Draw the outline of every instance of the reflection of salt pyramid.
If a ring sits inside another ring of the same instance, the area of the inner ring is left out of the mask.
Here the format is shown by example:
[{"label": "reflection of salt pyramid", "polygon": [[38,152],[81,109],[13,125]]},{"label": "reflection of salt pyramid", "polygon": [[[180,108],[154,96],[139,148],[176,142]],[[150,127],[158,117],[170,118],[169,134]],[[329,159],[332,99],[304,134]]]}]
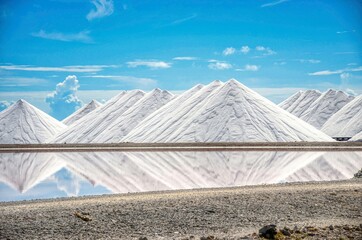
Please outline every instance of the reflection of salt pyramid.
[{"label": "reflection of salt pyramid", "polygon": [[256,152],[251,151],[243,152],[239,151],[207,152],[85,152],[39,153],[0,153],[0,181],[16,189],[20,192],[25,192],[36,185],[54,174],[64,167],[71,172],[86,179],[94,185],[100,185],[115,193],[200,188],[236,186],[275,183],[287,181],[325,181],[351,178],[356,171],[362,167],[362,153],[356,152],[329,152],[325,153],[317,152],[274,152],[270,151]]},{"label": "reflection of salt pyramid", "polygon": [[224,84],[216,81],[206,86],[184,101],[179,101],[173,110],[165,114],[161,113],[162,108],[155,112],[150,116],[144,120],[123,139],[124,142],[273,142],[302,141],[333,141],[333,139],[295,116],[285,111],[276,105],[235,80],[230,80]]},{"label": "reflection of salt pyramid", "polygon": [[35,107],[24,100],[18,100],[17,102],[4,111],[0,112],[0,144],[19,144],[40,143],[44,143],[56,134],[65,129],[66,127],[65,125],[48,115]]},{"label": "reflection of salt pyramid", "polygon": [[[60,153],[59,157],[65,161],[69,170],[89,180],[94,184],[103,186],[115,193],[180,189],[215,187],[222,187],[244,185],[250,185],[266,183],[277,183],[285,180],[292,174],[300,170],[320,157],[324,153],[316,152],[244,152],[230,151],[228,152],[114,152],[92,152]],[[327,178],[321,180],[330,180],[334,177],[332,175]],[[312,178],[305,180],[315,180]]]},{"label": "reflection of salt pyramid", "polygon": [[53,153],[0,153],[0,181],[8,185],[22,193],[27,191],[39,183],[52,175],[64,167],[64,163],[60,162]]},{"label": "reflection of salt pyramid", "polygon": [[301,169],[295,172],[286,178],[287,181],[307,181],[311,179],[315,181],[332,180],[339,180],[348,179],[352,177],[358,170],[362,168],[362,152],[354,152],[342,153],[328,152],[311,162]]}]

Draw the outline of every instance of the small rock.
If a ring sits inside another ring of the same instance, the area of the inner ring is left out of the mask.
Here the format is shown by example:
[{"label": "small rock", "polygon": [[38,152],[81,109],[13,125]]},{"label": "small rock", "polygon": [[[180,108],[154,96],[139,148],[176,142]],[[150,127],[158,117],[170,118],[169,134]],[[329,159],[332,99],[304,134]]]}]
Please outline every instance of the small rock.
[{"label": "small rock", "polygon": [[287,236],[291,236],[291,230],[289,228],[285,227],[284,228],[280,230],[283,235]]},{"label": "small rock", "polygon": [[260,236],[265,238],[268,239],[274,239],[274,237],[277,233],[276,225],[267,225],[265,226],[259,230],[259,234]]},{"label": "small rock", "polygon": [[330,230],[334,230],[334,229],[333,225],[330,225],[329,228]]},{"label": "small rock", "polygon": [[350,231],[350,227],[348,225],[344,225],[346,226],[343,226],[343,229],[348,231],[349,229]]},{"label": "small rock", "polygon": [[139,237],[139,240],[148,240],[147,237]]},{"label": "small rock", "polygon": [[308,226],[306,227],[307,231],[312,232],[318,231],[316,230],[318,229],[312,226]]},{"label": "small rock", "polygon": [[362,169],[360,170],[355,174],[354,173],[354,178],[362,178]]},{"label": "small rock", "polygon": [[215,237],[213,236],[210,236],[206,237],[201,237],[200,240],[215,240]]}]

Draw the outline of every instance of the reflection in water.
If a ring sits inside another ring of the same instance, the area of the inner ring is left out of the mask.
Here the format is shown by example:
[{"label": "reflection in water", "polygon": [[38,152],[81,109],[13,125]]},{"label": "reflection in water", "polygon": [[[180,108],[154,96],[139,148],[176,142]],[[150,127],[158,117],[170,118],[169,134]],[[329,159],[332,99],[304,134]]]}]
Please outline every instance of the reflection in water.
[{"label": "reflection in water", "polygon": [[[362,167],[362,152],[280,152],[264,151],[260,152],[224,151],[212,151],[208,152],[78,152],[46,153],[0,153],[0,181],[20,192],[25,192],[47,179],[56,182],[55,187],[60,191],[65,192],[68,196],[104,193],[108,192],[98,188],[90,187],[90,184],[108,189],[111,193],[117,193],[164,190],[235,186],[297,181],[325,181],[351,178],[355,172]],[[5,189],[0,185],[0,195],[7,194]],[[45,197],[57,197],[57,194],[50,194]],[[0,200],[8,199],[0,196]],[[82,188],[88,190],[82,192]]]},{"label": "reflection in water", "polygon": [[22,193],[27,191],[40,182],[44,180],[52,175],[64,167],[66,165],[62,162],[57,160],[55,154],[43,153],[0,153],[0,182],[3,182]]}]

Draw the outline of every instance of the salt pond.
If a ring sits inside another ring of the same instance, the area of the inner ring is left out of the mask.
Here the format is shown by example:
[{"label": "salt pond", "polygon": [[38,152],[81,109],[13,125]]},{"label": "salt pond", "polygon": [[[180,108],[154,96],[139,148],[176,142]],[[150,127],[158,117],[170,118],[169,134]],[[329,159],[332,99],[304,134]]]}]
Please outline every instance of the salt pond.
[{"label": "salt pond", "polygon": [[348,179],[362,167],[362,152],[329,152],[263,151],[206,151],[194,152],[190,151],[148,152],[115,152],[34,152],[0,153],[0,201],[10,201],[73,196],[94,195],[116,193],[155,191],[200,188],[227,187],[301,181],[326,181]]}]

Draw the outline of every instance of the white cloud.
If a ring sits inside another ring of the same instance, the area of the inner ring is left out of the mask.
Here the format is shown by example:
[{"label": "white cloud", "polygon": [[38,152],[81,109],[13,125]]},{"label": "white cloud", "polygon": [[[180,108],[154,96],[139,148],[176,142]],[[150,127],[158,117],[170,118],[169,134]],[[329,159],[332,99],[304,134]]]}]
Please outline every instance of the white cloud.
[{"label": "white cloud", "polygon": [[9,101],[3,100],[5,101],[0,101],[0,112],[4,110],[14,103],[14,101]]},{"label": "white cloud", "polygon": [[38,67],[27,65],[2,65],[1,64],[0,69],[8,70],[29,71],[36,71],[45,72],[49,71],[60,72],[97,72],[101,71],[106,68],[114,68],[118,66],[114,65],[76,65],[72,66],[52,67]]},{"label": "white cloud", "polygon": [[327,70],[322,70],[324,71],[313,72],[315,73],[310,73],[307,75],[315,76],[330,75],[336,74],[340,74],[344,71],[340,70],[333,71]]},{"label": "white cloud", "polygon": [[173,60],[186,61],[190,61],[199,59],[196,57],[174,57]]},{"label": "white cloud", "polygon": [[350,74],[345,72],[341,73],[340,76],[341,80],[347,80],[350,76]]},{"label": "white cloud", "polygon": [[133,68],[140,67],[138,66],[143,66],[148,67],[152,69],[163,68],[169,68],[171,67],[171,63],[163,62],[165,61],[149,60],[134,60],[136,61],[127,62],[128,67]]},{"label": "white cloud", "polygon": [[246,54],[250,52],[250,48],[247,46],[242,46],[240,50],[243,54]]},{"label": "white cloud", "polygon": [[248,65],[243,66],[245,67],[241,69],[236,69],[236,71],[258,71],[260,68],[260,66],[247,64]]},{"label": "white cloud", "polygon": [[232,55],[236,52],[236,49],[232,47],[230,47],[226,48],[223,52],[224,57],[225,56]]},{"label": "white cloud", "polygon": [[355,68],[347,68],[338,70],[330,71],[331,70],[326,70],[310,73],[307,75],[316,76],[331,75],[338,74],[342,74],[344,72],[355,72],[362,71],[362,66]]},{"label": "white cloud", "polygon": [[245,70],[250,71],[257,71],[261,68],[259,66],[255,65],[251,65],[247,64],[249,65],[245,65]]},{"label": "white cloud", "polygon": [[91,2],[95,7],[97,9],[93,9],[88,13],[86,17],[88,21],[90,21],[96,18],[100,18],[111,15],[113,13],[114,9],[113,0],[92,0]]},{"label": "white cloud", "polygon": [[31,34],[32,36],[46,39],[61,41],[68,42],[75,42],[92,43],[93,41],[91,37],[89,36],[90,32],[91,31],[83,31],[76,33],[67,33],[55,32],[47,33],[46,31],[42,30],[38,31],[40,32],[33,33]]},{"label": "white cloud", "polygon": [[355,90],[348,88],[344,90],[346,93],[353,96],[357,96],[358,94]]},{"label": "white cloud", "polygon": [[272,50],[268,47],[261,46],[257,46],[256,49],[257,51],[262,52],[263,57],[264,56],[267,56],[276,54],[276,52]]},{"label": "white cloud", "polygon": [[223,70],[232,68],[232,65],[226,62],[219,61],[215,60],[209,60],[210,64],[207,66],[211,69],[216,70]]},{"label": "white cloud", "polygon": [[273,65],[277,65],[281,66],[287,64],[287,62],[283,61],[278,61],[273,63],[275,64]]},{"label": "white cloud", "polygon": [[334,54],[339,55],[344,55],[355,54],[359,54],[359,52],[334,52]]},{"label": "white cloud", "polygon": [[80,191],[80,185],[81,179],[76,175],[71,172],[64,169],[60,171],[53,175],[55,181],[57,185],[58,190],[63,191],[67,194],[68,198],[69,197],[79,196],[78,195]]},{"label": "white cloud", "polygon": [[49,105],[51,110],[51,115],[57,119],[61,120],[73,113],[76,109],[80,107],[82,104],[81,100],[78,99],[77,94],[76,96],[79,86],[79,81],[75,75],[68,75],[64,81],[57,84],[56,86],[56,90],[50,94],[48,94],[45,100]]},{"label": "white cloud", "polygon": [[352,30],[348,31],[338,31],[335,33],[339,34],[343,34],[347,33],[356,32],[356,30]]},{"label": "white cloud", "polygon": [[182,23],[193,19],[197,17],[198,15],[196,14],[194,14],[188,17],[182,18],[174,21],[170,24],[168,25],[174,25]]},{"label": "white cloud", "polygon": [[266,7],[270,7],[281,4],[282,3],[289,1],[290,0],[279,0],[277,1],[276,1],[268,3],[261,5],[262,8]]},{"label": "white cloud", "polygon": [[299,59],[299,62],[304,63],[309,63],[316,64],[322,62],[320,60],[314,59]]},{"label": "white cloud", "polygon": [[45,79],[39,78],[35,78],[17,77],[0,77],[0,86],[7,87],[11,87],[11,86],[15,87],[30,86],[34,85],[35,84],[43,84],[47,82],[47,80]]},{"label": "white cloud", "polygon": [[109,79],[115,81],[119,81],[132,84],[134,86],[145,88],[148,88],[153,87],[157,85],[157,81],[153,79],[149,78],[141,78],[130,76],[112,75],[95,75],[91,76],[86,76],[84,77],[97,78]]}]

